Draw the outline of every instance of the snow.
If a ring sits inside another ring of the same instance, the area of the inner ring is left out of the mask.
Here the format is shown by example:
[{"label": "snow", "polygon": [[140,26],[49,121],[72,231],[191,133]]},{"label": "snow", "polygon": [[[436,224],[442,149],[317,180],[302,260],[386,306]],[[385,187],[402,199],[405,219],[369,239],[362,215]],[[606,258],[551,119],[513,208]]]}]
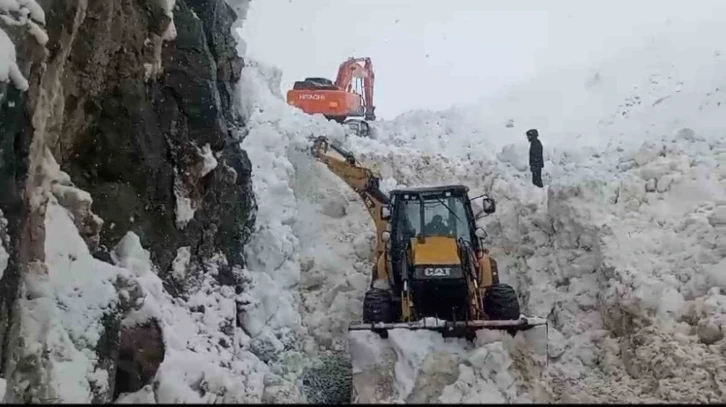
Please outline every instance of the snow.
[{"label": "snow", "polygon": [[[298,215],[297,204],[291,184],[295,176],[295,170],[287,155],[290,150],[307,146],[307,136],[327,127],[335,132],[334,126],[321,120],[311,122],[310,118],[302,114],[293,115],[290,121],[279,121],[279,116],[288,111],[284,101],[273,98],[267,85],[268,81],[279,80],[279,72],[251,62],[250,69],[244,70],[238,91],[248,99],[243,99],[242,111],[248,121],[248,134],[242,144],[249,156],[253,167],[253,185],[258,205],[256,230],[246,248],[246,253],[251,281],[249,295],[252,301],[245,309],[243,324],[253,338],[266,330],[300,330],[300,320],[297,297],[294,289],[300,279],[299,240],[293,231]],[[319,128],[311,127],[317,123]]]},{"label": "snow", "polygon": [[[121,394],[118,402],[137,402],[145,400],[154,400],[158,403],[253,403],[262,400],[264,389],[262,383],[270,369],[249,351],[247,335],[239,329],[230,329],[236,316],[235,294],[233,287],[220,287],[214,280],[215,268],[219,266],[221,258],[211,259],[207,266],[210,270],[187,299],[176,299],[166,292],[150,261],[148,252],[141,245],[138,237],[130,231],[114,250],[114,259],[117,264],[132,272],[143,296],[142,306],[131,312],[122,322],[123,327],[141,324],[153,319],[161,326],[166,349],[165,358],[158,370],[152,390],[144,388],[133,394]],[[183,260],[173,266],[177,272],[187,273],[180,270]],[[180,257],[184,257],[186,250],[179,250]]]},{"label": "snow", "polygon": [[[38,24],[45,25],[45,14],[41,6],[34,0],[0,0],[0,21],[8,26],[27,26],[29,34],[33,36],[40,45],[43,46],[48,42],[48,36],[44,29]],[[0,28],[0,82],[6,82],[11,81],[19,89],[24,91],[28,89],[29,85],[27,80],[22,73],[17,63],[15,46],[11,39],[3,28]]]},{"label": "snow", "polygon": [[179,175],[178,170],[174,168],[174,180],[173,191],[175,198],[176,205],[175,206],[175,221],[178,228],[184,229],[189,222],[193,219],[196,210],[190,197],[188,189]]},{"label": "snow", "polygon": [[[179,169],[174,168],[174,181],[173,192],[175,196],[175,219],[177,227],[184,229],[189,222],[193,219],[197,208],[197,203],[190,198],[190,191],[179,173]],[[208,142],[200,149],[195,146],[197,152],[201,161],[194,167],[194,175],[199,178],[203,178],[217,167],[218,162]]]},{"label": "snow", "polygon": [[188,246],[178,248],[176,256],[172,263],[172,274],[175,279],[180,282],[184,281],[186,277],[186,273],[191,259],[191,248]]},{"label": "snow", "polygon": [[21,90],[27,90],[29,86],[27,80],[20,71],[16,59],[16,53],[14,45],[3,29],[0,29],[0,62],[0,82],[5,82],[12,81],[17,88]]},{"label": "snow", "polygon": [[176,4],[176,0],[160,0],[161,6],[166,16],[168,16],[171,20],[166,30],[162,36],[164,41],[171,41],[175,39],[177,34],[176,28],[174,22],[173,10]]},{"label": "snow", "polygon": [[200,176],[203,177],[213,170],[217,167],[218,163],[212,151],[209,143],[207,143],[202,149],[203,165]]},{"label": "snow", "polygon": [[[46,231],[45,250],[46,260],[44,264],[33,263],[25,279],[25,295],[19,299],[21,303],[21,334],[24,339],[23,358],[45,360],[47,368],[41,381],[45,383],[44,394],[36,394],[37,397],[81,403],[90,402],[93,392],[108,387],[107,376],[96,372],[98,360],[94,350],[100,340],[104,316],[114,312],[116,305],[116,292],[114,283],[118,270],[112,266],[94,259],[90,254],[85,243],[77,233],[70,212],[61,206],[52,195],[46,209],[45,227]],[[43,349],[53,349],[45,356]]]},{"label": "snow", "polygon": [[[417,148],[440,152],[449,157],[485,145],[492,155],[511,144],[526,148],[525,130],[537,127],[555,154],[561,147],[569,147],[569,154],[583,154],[590,148],[600,148],[608,145],[636,148],[645,141],[689,127],[706,137],[718,132],[720,108],[724,90],[719,83],[726,56],[721,51],[721,44],[715,39],[723,31],[718,24],[703,22],[700,26],[660,35],[647,45],[636,45],[601,65],[578,70],[561,71],[518,85],[508,87],[500,94],[488,96],[478,105],[439,112],[417,111],[406,113],[385,124],[386,130],[382,136],[387,143],[400,144],[413,139]],[[695,41],[702,45],[696,50],[684,46]],[[505,125],[510,119],[513,123],[511,129]]]}]

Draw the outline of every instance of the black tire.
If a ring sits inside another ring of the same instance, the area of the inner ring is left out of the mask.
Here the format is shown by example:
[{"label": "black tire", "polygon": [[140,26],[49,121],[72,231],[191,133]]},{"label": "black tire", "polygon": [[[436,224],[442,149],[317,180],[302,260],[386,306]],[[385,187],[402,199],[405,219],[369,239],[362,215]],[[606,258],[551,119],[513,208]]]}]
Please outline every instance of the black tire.
[{"label": "black tire", "polygon": [[483,300],[484,311],[491,320],[518,320],[520,316],[520,308],[515,290],[510,286],[506,284],[495,284],[488,289]]},{"label": "black tire", "polygon": [[376,288],[372,288],[366,292],[363,304],[363,323],[389,323],[393,322],[394,314],[392,304],[392,300],[390,291]]},{"label": "black tire", "polygon": [[[372,288],[365,293],[363,308],[363,322],[368,323],[389,323],[394,322],[394,313],[392,297],[390,291],[381,289]],[[388,338],[388,331],[375,329],[374,332],[384,339]]]}]

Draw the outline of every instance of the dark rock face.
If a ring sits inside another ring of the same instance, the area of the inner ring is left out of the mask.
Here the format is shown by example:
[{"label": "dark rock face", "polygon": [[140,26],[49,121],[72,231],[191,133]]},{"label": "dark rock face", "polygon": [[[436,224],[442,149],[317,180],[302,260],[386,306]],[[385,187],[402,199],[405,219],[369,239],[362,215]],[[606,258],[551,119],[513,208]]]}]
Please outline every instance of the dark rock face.
[{"label": "dark rock face", "polygon": [[[31,144],[41,139],[76,186],[90,193],[93,199],[92,211],[104,221],[98,242],[99,225],[77,220],[77,226],[97,259],[110,260],[107,248],[115,246],[129,229],[139,235],[143,246],[149,250],[170,293],[183,296],[185,290],[166,276],[179,247],[190,246],[193,266],[204,271],[204,260],[221,250],[227,260],[216,276],[222,285],[239,285],[231,268],[244,265],[243,248],[255,222],[256,205],[251,184],[251,163],[239,144],[244,125],[232,105],[232,90],[244,66],[229,30],[237,17],[224,0],[177,0],[173,12],[177,36],[174,40],[162,41],[170,21],[157,0],[40,0],[45,11],[49,41],[44,48],[18,30],[3,26],[15,42],[21,69],[31,85],[26,93],[0,83],[0,209],[9,222],[2,238],[11,258],[0,283],[0,378],[7,368],[10,336],[14,321],[11,315],[25,263],[31,260],[42,260],[42,213],[31,212],[25,187],[37,163],[33,162]],[[123,354],[124,334],[118,325],[120,316],[109,317],[106,348]],[[130,387],[142,386],[152,377],[162,360],[155,358],[143,372]],[[179,223],[175,212],[180,204],[194,210],[193,218]],[[157,340],[149,333],[149,344]],[[123,360],[136,360],[133,354]]]},{"label": "dark rock face", "polygon": [[21,265],[20,246],[22,230],[30,213],[21,196],[28,171],[28,152],[32,134],[30,123],[30,114],[27,107],[27,100],[21,92],[13,87],[2,85],[0,104],[0,192],[0,209],[7,221],[4,236],[1,236],[3,244],[9,255],[8,263],[0,282],[0,376],[4,375],[7,369],[7,355],[9,351],[12,325],[11,316],[14,305],[18,297]]},{"label": "dark rock face", "polygon": [[121,331],[119,344],[117,368],[115,380],[114,399],[121,393],[135,392],[151,382],[164,358],[165,348],[161,329],[156,321],[152,321],[146,324],[134,326]]},{"label": "dark rock face", "polygon": [[[65,121],[56,156],[75,183],[94,197],[94,211],[106,222],[100,241],[108,246],[116,243],[129,229],[138,234],[162,272],[166,272],[180,246],[192,246],[200,256],[209,256],[216,247],[222,249],[231,263],[241,263],[240,252],[254,219],[254,204],[250,181],[251,167],[245,152],[240,149],[232,133],[242,125],[239,118],[231,112],[230,91],[232,83],[238,79],[243,64],[234,50],[229,29],[235,17],[223,0],[188,0],[188,4],[200,10],[197,19],[185,1],[178,1],[174,11],[177,39],[164,44],[162,55],[163,72],[159,80],[144,81],[146,70],[144,63],[153,63],[153,46],[144,44],[147,39],[164,32],[154,32],[155,24],[152,14],[144,14],[138,4],[131,7],[124,1],[89,3],[86,20],[78,35],[80,41],[71,54],[65,110],[65,117],[80,119]],[[175,222],[175,210],[178,204],[175,190],[190,199],[190,205],[197,208],[193,219],[180,230]],[[200,170],[203,164],[202,149],[207,144],[217,156],[218,167],[202,177]],[[118,21],[118,30],[105,28],[118,20],[117,13],[127,8],[134,18]],[[134,21],[137,26],[128,27],[128,21]],[[89,63],[93,58],[101,61]]]}]

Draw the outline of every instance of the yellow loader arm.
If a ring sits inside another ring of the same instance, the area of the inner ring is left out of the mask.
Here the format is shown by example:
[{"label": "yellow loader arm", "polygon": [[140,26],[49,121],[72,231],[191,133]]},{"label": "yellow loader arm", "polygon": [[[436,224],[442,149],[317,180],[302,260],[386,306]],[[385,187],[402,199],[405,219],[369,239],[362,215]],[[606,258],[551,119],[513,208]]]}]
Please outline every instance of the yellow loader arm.
[{"label": "yellow loader arm", "polygon": [[[379,190],[380,175],[367,168],[362,166],[357,162],[352,154],[338,146],[329,142],[326,137],[320,136],[315,141],[312,150],[315,158],[326,165],[330,171],[336,175],[352,188],[362,199],[370,215],[373,219],[377,230],[385,231],[389,221],[382,219],[382,208],[386,207],[389,201],[388,196]],[[333,150],[343,157],[342,159],[331,155],[329,150]]]},{"label": "yellow loader arm", "polygon": [[[315,139],[312,149],[313,156],[319,161],[325,164],[329,170],[339,177],[359,195],[375,224],[377,238],[375,251],[377,276],[373,275],[373,279],[380,278],[387,279],[385,247],[385,240],[382,233],[390,233],[389,220],[383,216],[383,211],[388,209],[389,197],[379,189],[380,175],[373,171],[360,165],[351,153],[332,143],[324,136],[320,136]],[[339,154],[342,158],[332,155],[330,149]]]}]

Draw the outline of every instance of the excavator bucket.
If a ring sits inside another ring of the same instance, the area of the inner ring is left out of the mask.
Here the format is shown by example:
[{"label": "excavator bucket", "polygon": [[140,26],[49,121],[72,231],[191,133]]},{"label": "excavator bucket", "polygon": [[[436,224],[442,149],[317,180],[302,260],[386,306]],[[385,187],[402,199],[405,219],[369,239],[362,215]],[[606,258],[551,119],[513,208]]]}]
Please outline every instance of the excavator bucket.
[{"label": "excavator bucket", "polygon": [[522,316],[517,320],[484,320],[462,321],[445,321],[429,318],[414,322],[382,323],[354,323],[349,325],[349,331],[371,331],[376,332],[385,336],[388,330],[396,329],[419,330],[427,330],[439,332],[445,337],[474,337],[479,329],[501,330],[505,330],[511,333],[519,331],[526,331],[535,327],[546,325],[547,321],[543,318]]},{"label": "excavator bucket", "polygon": [[364,120],[354,119],[349,119],[344,122],[344,126],[346,127],[346,133],[355,135],[359,137],[370,138],[375,138],[373,129],[369,123]]}]

